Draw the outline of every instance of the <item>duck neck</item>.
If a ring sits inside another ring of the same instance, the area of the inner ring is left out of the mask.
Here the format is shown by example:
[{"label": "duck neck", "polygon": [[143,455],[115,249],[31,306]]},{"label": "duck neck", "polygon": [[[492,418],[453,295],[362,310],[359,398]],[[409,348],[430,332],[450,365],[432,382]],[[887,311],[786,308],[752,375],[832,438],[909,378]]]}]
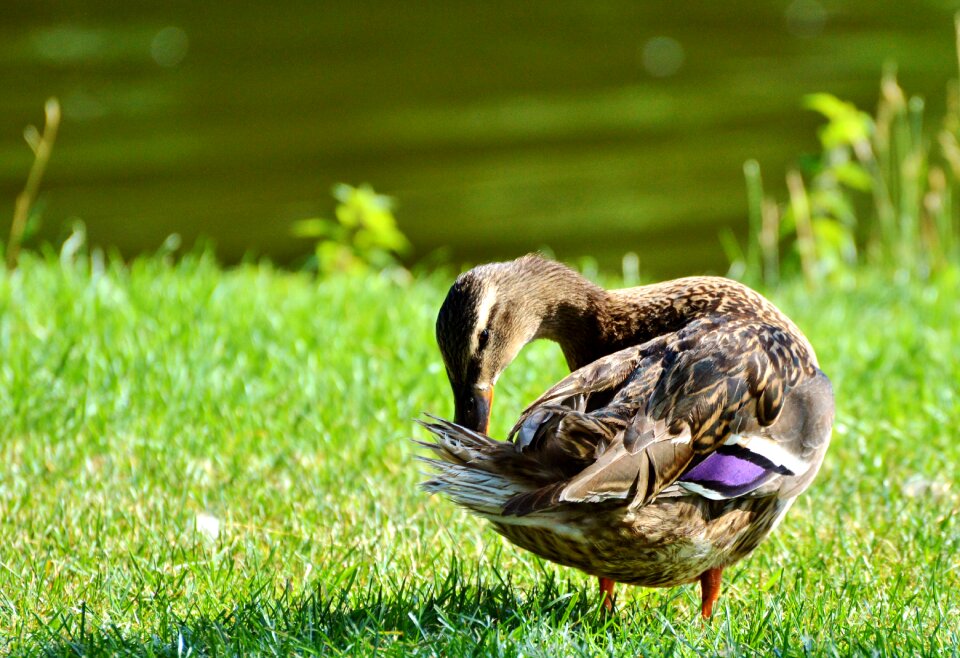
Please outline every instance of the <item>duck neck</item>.
[{"label": "duck neck", "polygon": [[539,313],[541,321],[535,338],[545,338],[559,344],[571,370],[579,368],[595,359],[596,342],[604,333],[602,318],[606,316],[607,294],[603,289],[571,271],[570,277],[552,281],[536,294],[540,306]]},{"label": "duck neck", "polygon": [[680,280],[619,291],[606,291],[573,272],[573,277],[552,284],[541,295],[543,306],[542,323],[536,337],[551,339],[559,344],[571,370],[582,367],[601,357],[627,347],[641,344],[658,336],[679,330],[688,323],[713,311],[712,304],[700,304],[691,287]]}]

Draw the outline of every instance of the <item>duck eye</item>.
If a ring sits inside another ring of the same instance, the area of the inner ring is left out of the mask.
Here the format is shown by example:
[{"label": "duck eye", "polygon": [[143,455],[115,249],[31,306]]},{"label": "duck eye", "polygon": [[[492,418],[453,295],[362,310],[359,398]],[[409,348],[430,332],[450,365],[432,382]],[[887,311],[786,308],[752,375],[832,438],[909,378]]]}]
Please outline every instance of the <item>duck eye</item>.
[{"label": "duck eye", "polygon": [[479,334],[478,339],[478,351],[483,350],[488,342],[489,336],[489,332],[487,329],[483,329]]}]

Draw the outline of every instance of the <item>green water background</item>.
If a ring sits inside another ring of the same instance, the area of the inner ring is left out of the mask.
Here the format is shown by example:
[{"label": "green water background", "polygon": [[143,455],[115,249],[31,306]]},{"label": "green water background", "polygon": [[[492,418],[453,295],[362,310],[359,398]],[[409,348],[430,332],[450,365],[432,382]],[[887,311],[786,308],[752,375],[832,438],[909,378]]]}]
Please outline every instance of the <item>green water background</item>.
[{"label": "green water background", "polygon": [[725,269],[717,234],[725,227],[745,231],[746,203],[741,167],[749,157],[759,160],[771,190],[782,186],[783,171],[816,149],[816,117],[800,107],[803,94],[825,90],[873,109],[884,63],[896,62],[904,88],[926,97],[934,116],[942,112],[945,83],[957,75],[952,18],[960,3],[931,0],[892,2],[794,0],[790,2],[387,2],[383,1],[251,3],[213,2],[5,2],[0,20],[0,224],[6,225],[31,159],[21,136],[24,125],[41,121],[44,98],[60,97],[65,117],[41,198],[42,238],[58,239],[75,217],[83,220],[93,243],[117,248],[126,255],[155,249],[174,231],[188,244],[209,235],[226,261],[259,254],[293,265],[311,246],[288,233],[293,220],[332,214],[331,184],[368,182],[398,199],[397,216],[420,256],[445,247],[456,261],[498,258],[548,246],[563,259],[590,255],[613,265],[624,251],[635,251],[648,276]]}]

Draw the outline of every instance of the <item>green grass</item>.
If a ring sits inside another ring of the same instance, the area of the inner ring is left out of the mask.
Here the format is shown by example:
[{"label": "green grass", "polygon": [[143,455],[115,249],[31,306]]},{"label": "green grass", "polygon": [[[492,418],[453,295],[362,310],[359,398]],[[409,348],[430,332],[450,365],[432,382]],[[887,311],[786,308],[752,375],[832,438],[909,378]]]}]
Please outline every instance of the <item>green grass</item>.
[{"label": "green grass", "polygon": [[[596,656],[601,655],[957,655],[960,642],[960,529],[957,492],[960,412],[960,311],[952,269],[926,284],[899,282],[862,270],[851,285],[812,292],[786,285],[771,295],[807,331],[836,387],[839,421],[822,473],[774,536],[749,559],[728,570],[719,610],[711,624],[700,623],[696,588],[623,589],[617,616],[601,615],[592,579],[513,548],[467,513],[421,492],[412,419],[422,411],[450,413],[449,391],[433,338],[433,319],[450,278],[433,274],[404,283],[377,276],[318,279],[251,265],[223,272],[208,256],[190,256],[173,266],[154,256],[125,266],[95,258],[67,264],[25,253],[20,270],[0,278],[0,654],[216,655],[239,654]],[[537,343],[500,379],[493,432],[501,436],[521,407],[565,371],[556,346]],[[196,529],[201,513],[220,520],[217,538]]]}]

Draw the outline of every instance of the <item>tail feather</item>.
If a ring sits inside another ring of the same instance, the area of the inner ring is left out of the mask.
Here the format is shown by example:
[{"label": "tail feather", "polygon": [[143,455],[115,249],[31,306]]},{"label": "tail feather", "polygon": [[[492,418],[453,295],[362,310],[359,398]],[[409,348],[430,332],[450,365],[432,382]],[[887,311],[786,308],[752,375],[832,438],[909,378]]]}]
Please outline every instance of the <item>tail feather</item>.
[{"label": "tail feather", "polygon": [[432,478],[421,485],[426,491],[445,495],[461,506],[489,518],[500,518],[508,501],[516,495],[529,491],[530,487],[525,487],[514,479],[494,471],[492,467],[495,462],[491,458],[495,452],[503,448],[503,443],[445,420],[431,416],[433,422],[417,421],[432,434],[433,442],[416,442],[427,447],[433,452],[433,456],[419,458],[433,469]]},{"label": "tail feather", "polygon": [[439,455],[441,459],[455,463],[464,463],[485,459],[486,454],[497,447],[498,442],[480,433],[469,430],[451,422],[428,414],[434,422],[415,421],[433,434],[434,443],[416,441],[421,445],[425,446]]},{"label": "tail feather", "polygon": [[526,516],[536,512],[543,512],[554,508],[561,504],[560,496],[566,484],[565,482],[545,486],[535,490],[514,495],[503,508],[503,515],[519,517]]}]

